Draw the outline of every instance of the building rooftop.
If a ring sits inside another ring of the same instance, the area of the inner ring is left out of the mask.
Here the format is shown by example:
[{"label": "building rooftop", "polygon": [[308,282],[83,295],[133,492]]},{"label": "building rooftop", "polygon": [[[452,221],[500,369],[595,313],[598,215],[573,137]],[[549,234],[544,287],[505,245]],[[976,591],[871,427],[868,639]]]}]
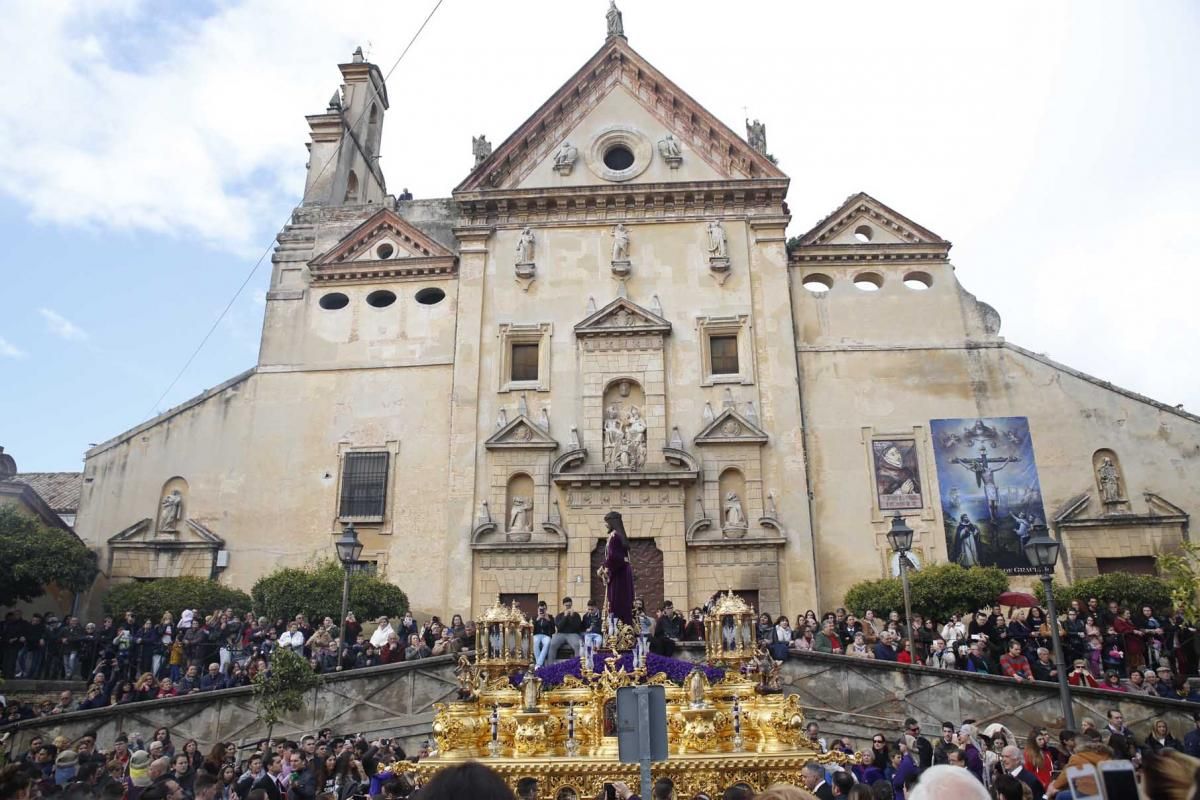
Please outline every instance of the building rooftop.
[{"label": "building rooftop", "polygon": [[33,472],[29,473],[18,473],[9,480],[27,485],[31,488],[58,514],[75,514],[78,509],[82,485],[82,472]]}]

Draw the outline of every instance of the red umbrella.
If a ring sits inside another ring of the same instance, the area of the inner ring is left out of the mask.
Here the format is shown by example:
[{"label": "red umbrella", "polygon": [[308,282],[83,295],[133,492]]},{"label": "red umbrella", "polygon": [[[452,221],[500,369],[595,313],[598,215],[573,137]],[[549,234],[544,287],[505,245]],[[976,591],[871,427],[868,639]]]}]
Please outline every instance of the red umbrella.
[{"label": "red umbrella", "polygon": [[1040,605],[1037,599],[1034,595],[1025,592],[1013,591],[1008,591],[1000,594],[997,601],[1001,605],[1027,608],[1036,607]]}]

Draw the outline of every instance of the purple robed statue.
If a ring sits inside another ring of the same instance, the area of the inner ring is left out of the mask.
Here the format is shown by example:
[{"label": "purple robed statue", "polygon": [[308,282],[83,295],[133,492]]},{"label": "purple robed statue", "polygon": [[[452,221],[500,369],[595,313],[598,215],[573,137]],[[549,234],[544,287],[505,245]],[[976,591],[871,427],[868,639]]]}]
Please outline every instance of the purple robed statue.
[{"label": "purple robed statue", "polygon": [[605,553],[604,567],[608,576],[606,591],[610,614],[628,625],[633,625],[633,601],[634,593],[632,569],[629,560],[629,544],[620,513],[611,510],[604,518],[609,530]]}]

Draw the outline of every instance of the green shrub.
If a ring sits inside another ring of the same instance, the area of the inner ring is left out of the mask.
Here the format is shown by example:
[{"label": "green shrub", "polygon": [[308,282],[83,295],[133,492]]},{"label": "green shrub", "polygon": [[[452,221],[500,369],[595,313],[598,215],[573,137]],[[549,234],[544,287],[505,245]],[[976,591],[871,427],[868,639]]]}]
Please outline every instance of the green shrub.
[{"label": "green shrub", "polygon": [[[1172,604],[1171,585],[1160,577],[1117,572],[1079,580],[1070,585],[1064,585],[1056,581],[1053,585],[1054,597],[1059,609],[1064,610],[1073,598],[1085,603],[1091,597],[1097,598],[1103,608],[1110,600],[1137,610],[1142,605],[1149,605],[1157,611],[1165,609]],[[1040,582],[1034,591],[1040,602],[1045,603],[1045,594]]]},{"label": "green shrub", "polygon": [[[999,594],[1008,589],[1008,578],[1000,569],[993,567],[977,567],[965,568],[955,564],[935,564],[909,574],[911,603],[913,613],[943,621],[953,613],[974,610],[985,604],[994,603]],[[902,583],[899,578],[885,578],[857,583],[848,590],[845,596],[845,605],[859,616],[870,608],[883,617],[894,610],[904,615]]]},{"label": "green shrub", "polygon": [[215,581],[196,577],[180,577],[150,581],[118,584],[108,590],[103,600],[104,612],[116,616],[130,609],[139,619],[148,617],[157,623],[164,611],[171,611],[177,619],[184,608],[198,609],[202,616],[218,609],[232,608],[237,614],[243,614],[251,608],[251,599],[244,591],[221,585]]},{"label": "green shrub", "polygon": [[[272,620],[293,618],[297,613],[304,613],[309,620],[319,620],[327,615],[339,621],[344,576],[343,567],[333,560],[324,560],[308,568],[282,568],[258,580],[251,589],[255,612]],[[355,613],[361,621],[384,615],[393,617],[403,615],[408,609],[408,598],[400,588],[374,576],[356,573],[351,578],[349,609]]]},{"label": "green shrub", "polygon": [[2,505],[0,512],[0,606],[10,606],[19,601],[29,601],[43,595],[49,583],[73,592],[81,592],[88,588],[98,573],[95,556],[80,539],[71,532],[47,526],[11,505]]},{"label": "green shrub", "polygon": [[287,647],[281,647],[273,652],[270,669],[257,673],[252,684],[258,719],[268,726],[267,738],[270,739],[274,727],[286,714],[301,711],[305,708],[304,695],[322,684],[322,677],[312,669],[308,661]]}]

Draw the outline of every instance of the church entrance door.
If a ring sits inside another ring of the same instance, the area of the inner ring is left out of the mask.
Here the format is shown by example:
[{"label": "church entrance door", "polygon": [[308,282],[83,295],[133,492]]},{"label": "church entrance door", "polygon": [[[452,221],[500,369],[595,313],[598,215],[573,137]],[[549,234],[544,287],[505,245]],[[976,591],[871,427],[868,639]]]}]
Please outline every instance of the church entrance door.
[{"label": "church entrance door", "polygon": [[[664,579],[663,554],[657,547],[654,539],[630,539],[630,557],[634,578],[634,596],[644,598],[646,611],[652,618],[663,602],[664,596]],[[604,562],[605,540],[600,538],[591,555],[591,597],[601,608],[604,600],[604,586],[595,573]],[[577,600],[576,607],[583,606]]]}]

